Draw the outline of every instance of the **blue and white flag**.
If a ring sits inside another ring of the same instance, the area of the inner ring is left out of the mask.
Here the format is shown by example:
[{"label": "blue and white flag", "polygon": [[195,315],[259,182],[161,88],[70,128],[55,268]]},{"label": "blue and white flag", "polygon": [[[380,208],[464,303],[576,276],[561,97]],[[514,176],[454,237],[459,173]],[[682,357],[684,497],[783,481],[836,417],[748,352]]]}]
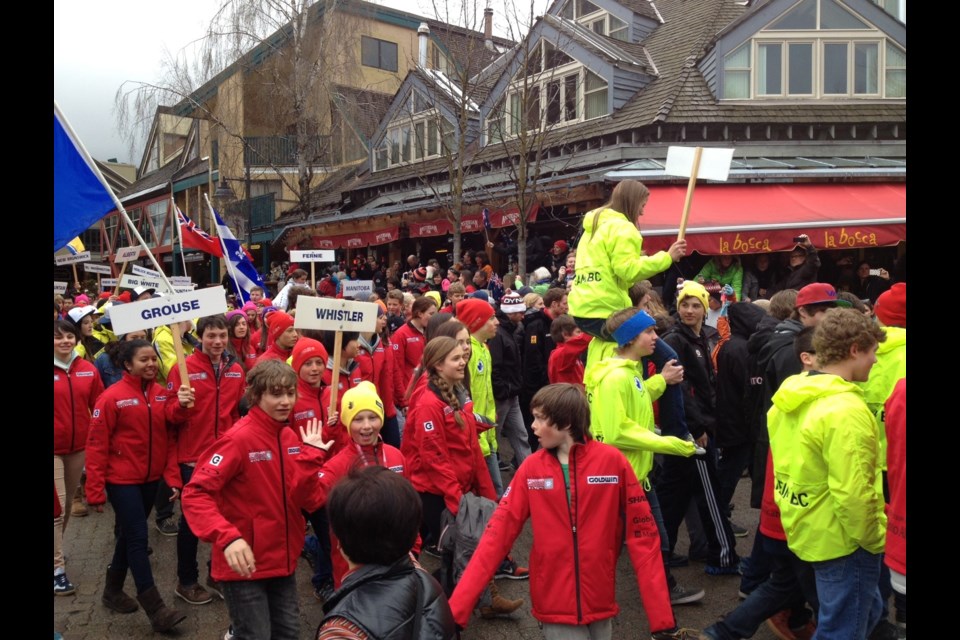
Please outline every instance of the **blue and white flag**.
[{"label": "blue and white flag", "polygon": [[255,286],[265,287],[262,279],[232,232],[217,212],[213,210],[220,239],[224,246],[224,258],[230,261],[228,274],[234,281],[234,288],[238,293],[243,303],[249,301],[249,290]]},{"label": "blue and white flag", "polygon": [[54,253],[64,247],[115,207],[113,196],[90,157],[54,102],[54,145],[53,150],[54,180]]}]

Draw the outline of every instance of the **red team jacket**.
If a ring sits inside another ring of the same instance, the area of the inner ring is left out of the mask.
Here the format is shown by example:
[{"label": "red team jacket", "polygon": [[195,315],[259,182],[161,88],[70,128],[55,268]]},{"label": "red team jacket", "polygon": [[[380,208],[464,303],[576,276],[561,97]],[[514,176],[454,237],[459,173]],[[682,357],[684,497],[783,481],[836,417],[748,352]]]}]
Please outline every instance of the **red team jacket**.
[{"label": "red team jacket", "polygon": [[410,383],[414,370],[420,365],[425,344],[425,336],[408,321],[395,332],[391,338],[391,343],[394,353],[394,378],[395,382],[394,391],[395,404],[399,407],[407,407],[404,396]]},{"label": "red team jacket", "polygon": [[906,576],[906,414],[906,378],[899,380],[885,406],[885,424],[887,439],[888,478],[890,497],[887,513],[888,520],[885,553],[885,562],[889,568]]},{"label": "red team jacket", "polygon": [[195,389],[195,402],[192,408],[183,408],[175,396],[181,384],[179,367],[173,367],[168,375],[167,390],[170,401],[166,403],[166,414],[168,422],[177,425],[177,462],[182,463],[195,463],[206,449],[239,419],[239,402],[245,390],[245,375],[240,364],[233,357],[222,356],[219,378],[215,373],[209,356],[201,352],[196,352],[185,358],[191,387]]},{"label": "red team jacket", "polygon": [[278,360],[285,362],[292,356],[292,350],[283,350],[278,347],[275,341],[273,343],[268,345],[264,352],[257,358],[255,364],[263,361],[272,360]]},{"label": "red team jacket", "polygon": [[583,333],[578,336],[557,344],[548,359],[548,379],[551,384],[560,383],[571,383],[583,386],[584,364],[579,358],[586,350],[592,338],[589,334]]},{"label": "red team jacket", "polygon": [[[155,382],[144,383],[143,379],[124,372],[122,379],[104,391],[96,403],[92,417],[86,446],[87,500],[92,506],[106,503],[105,483],[125,485],[141,484],[157,480],[162,476],[170,487],[179,488],[182,484],[176,460],[176,440],[169,435],[165,411],[168,392]],[[175,395],[172,401],[177,402]]]},{"label": "red team jacket", "polygon": [[182,508],[192,530],[200,539],[213,544],[211,574],[218,581],[236,581],[245,579],[229,567],[224,556],[224,548],[241,537],[251,546],[256,563],[255,580],[290,576],[294,571],[305,540],[305,522],[301,509],[312,511],[320,507],[318,472],[326,455],[322,450],[305,444],[288,427],[288,422],[276,422],[256,406],[203,454],[190,481],[183,491]]},{"label": "red team jacket", "polygon": [[94,409],[97,400],[105,388],[96,366],[77,356],[71,363],[68,372],[54,365],[54,454],[63,455],[83,450],[86,445],[91,413]]},{"label": "red team jacket", "polygon": [[394,354],[391,342],[385,343],[381,338],[371,352],[361,343],[356,359],[361,378],[374,384],[380,398],[384,401],[385,419],[396,417],[395,392],[395,375]]},{"label": "red team jacket", "polygon": [[[324,370],[322,379],[321,408],[323,412],[322,431],[324,442],[334,438],[334,444],[328,452],[328,457],[332,457],[351,442],[348,432],[340,421],[333,425],[327,425],[332,391],[331,387],[333,378],[333,372],[331,364],[332,360],[328,364],[328,368]],[[339,415],[343,395],[346,391],[358,385],[362,380],[359,367],[354,360],[348,375],[343,372],[342,367],[338,380],[337,411]]]},{"label": "red team jacket", "polygon": [[626,529],[626,545],[652,632],[675,627],[662,560],[659,535],[644,492],[626,458],[616,448],[591,440],[571,447],[569,460],[570,498],[568,504],[562,467],[553,451],[540,449],[523,462],[504,494],[449,602],[457,623],[465,627],[476,601],[530,518],[534,537],[529,561],[532,614],[539,621],[552,624],[585,625],[615,616],[620,611],[615,599],[615,569]]},{"label": "red team jacket", "polygon": [[[478,429],[473,413],[473,401],[467,401],[462,409],[456,411],[441,398],[438,391],[428,383],[412,396],[401,446],[401,451],[409,469],[408,477],[417,491],[443,496],[446,506],[453,514],[457,513],[461,496],[468,491],[496,501],[496,494],[478,440]],[[455,421],[456,412],[462,416],[466,426],[460,427]]]}]

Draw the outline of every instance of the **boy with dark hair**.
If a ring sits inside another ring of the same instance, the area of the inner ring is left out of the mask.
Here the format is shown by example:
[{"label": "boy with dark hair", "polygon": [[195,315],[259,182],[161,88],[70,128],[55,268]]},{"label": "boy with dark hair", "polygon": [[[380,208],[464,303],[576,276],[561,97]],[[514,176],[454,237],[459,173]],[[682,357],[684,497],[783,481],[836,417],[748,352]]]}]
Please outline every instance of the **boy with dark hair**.
[{"label": "boy with dark hair", "polygon": [[527,314],[523,318],[524,329],[523,366],[523,387],[520,397],[520,403],[528,433],[528,437],[532,451],[539,447],[537,439],[530,428],[533,419],[529,409],[529,402],[538,390],[550,383],[548,369],[550,355],[556,346],[550,334],[550,327],[554,319],[568,311],[567,292],[559,288],[550,288],[543,295],[543,309]]},{"label": "boy with dark hair", "polygon": [[[576,385],[558,384],[542,388],[533,399],[534,428],[542,447],[520,467],[491,519],[450,601],[455,619],[460,626],[467,626],[473,606],[503,557],[530,518],[533,529],[531,597],[534,617],[540,621],[546,640],[587,636],[595,640],[607,640],[612,637],[612,619],[620,610],[615,601],[615,565],[622,545],[626,543],[654,640],[695,638],[694,632],[676,627],[659,553],[659,539],[646,497],[628,461],[613,447],[594,440],[589,430],[590,410],[582,391]],[[573,526],[572,544],[569,533]]]},{"label": "boy with dark hair", "polygon": [[550,327],[550,334],[556,346],[549,356],[548,365],[548,376],[551,384],[564,382],[569,383],[583,385],[584,373],[584,364],[582,358],[592,340],[592,336],[582,331],[571,316],[567,314],[563,314],[554,319]]},{"label": "boy with dark hair", "polygon": [[803,561],[813,563],[819,600],[818,637],[864,639],[881,617],[882,601],[878,587],[886,530],[879,457],[879,435],[875,418],[864,401],[863,392],[855,383],[866,381],[876,358],[877,346],[887,337],[875,323],[853,309],[832,309],[825,312],[812,338],[819,370],[786,379],[774,396],[768,424],[776,490],[774,496],[790,549]]}]

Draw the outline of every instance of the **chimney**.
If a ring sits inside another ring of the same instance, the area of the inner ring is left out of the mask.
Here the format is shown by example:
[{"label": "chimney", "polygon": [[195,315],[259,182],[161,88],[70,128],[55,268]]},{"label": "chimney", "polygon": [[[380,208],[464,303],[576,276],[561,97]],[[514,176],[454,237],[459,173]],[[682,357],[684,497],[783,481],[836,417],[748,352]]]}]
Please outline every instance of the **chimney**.
[{"label": "chimney", "polygon": [[494,48],[492,37],[492,31],[493,9],[489,6],[487,6],[484,11],[484,25],[485,47],[493,52]]},{"label": "chimney", "polygon": [[428,54],[428,41],[430,30],[426,22],[421,22],[418,28],[419,52],[418,64],[422,68],[426,69],[428,66],[427,62]]}]

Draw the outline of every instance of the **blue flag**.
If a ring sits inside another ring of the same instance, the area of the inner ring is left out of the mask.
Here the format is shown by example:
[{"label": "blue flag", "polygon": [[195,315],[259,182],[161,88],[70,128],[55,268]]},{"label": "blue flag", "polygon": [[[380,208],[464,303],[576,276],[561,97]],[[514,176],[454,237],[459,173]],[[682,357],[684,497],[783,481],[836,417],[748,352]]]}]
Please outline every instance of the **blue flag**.
[{"label": "blue flag", "polygon": [[234,281],[234,287],[243,303],[249,301],[249,291],[255,286],[264,287],[263,281],[237,239],[218,213],[214,210],[218,233],[225,248],[224,259],[229,260],[232,269],[228,269],[228,274]]},{"label": "blue flag", "polygon": [[64,247],[115,207],[111,193],[98,176],[94,163],[77,139],[55,103],[54,108],[54,177],[54,252]]}]

